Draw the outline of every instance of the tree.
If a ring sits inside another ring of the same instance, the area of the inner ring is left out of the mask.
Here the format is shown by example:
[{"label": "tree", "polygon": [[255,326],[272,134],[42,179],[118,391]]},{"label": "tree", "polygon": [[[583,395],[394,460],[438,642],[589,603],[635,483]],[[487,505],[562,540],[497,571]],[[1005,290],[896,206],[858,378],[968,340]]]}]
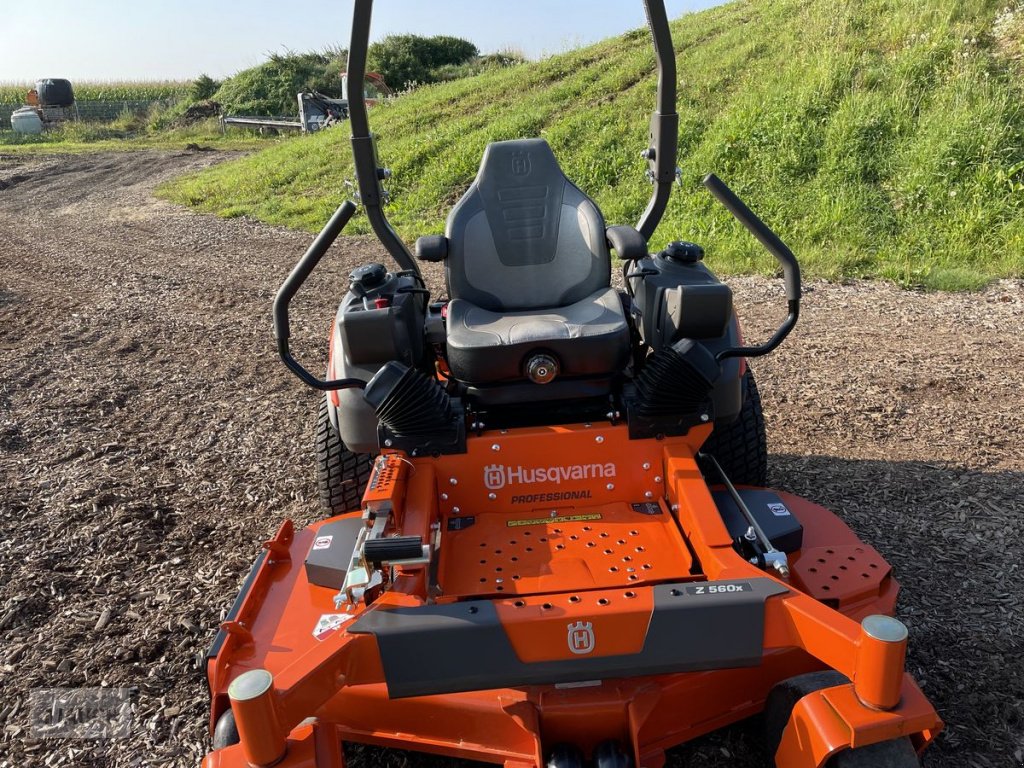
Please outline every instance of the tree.
[{"label": "tree", "polygon": [[449,66],[462,64],[479,55],[477,47],[470,41],[450,36],[425,37],[414,35],[390,35],[368,47],[368,69],[379,73],[390,86],[399,90],[407,88],[414,84],[432,83],[440,79],[438,70]]}]

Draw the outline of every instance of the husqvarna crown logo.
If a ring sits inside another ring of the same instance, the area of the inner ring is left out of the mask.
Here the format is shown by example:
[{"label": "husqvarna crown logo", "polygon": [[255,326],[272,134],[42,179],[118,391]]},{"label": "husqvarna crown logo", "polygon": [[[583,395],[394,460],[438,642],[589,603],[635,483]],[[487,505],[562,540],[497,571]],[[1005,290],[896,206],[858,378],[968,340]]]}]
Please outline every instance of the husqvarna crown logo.
[{"label": "husqvarna crown logo", "polygon": [[571,652],[577,655],[583,655],[591,653],[595,646],[595,636],[592,622],[587,622],[577,621],[576,623],[568,625],[568,645]]},{"label": "husqvarna crown logo", "polygon": [[484,481],[486,487],[490,490],[497,490],[503,488],[506,483],[505,476],[505,467],[501,465],[492,465],[485,467],[484,471],[485,477]]},{"label": "husqvarna crown logo", "polygon": [[512,170],[513,174],[522,176],[529,175],[532,169],[531,156],[529,152],[514,152],[512,155]]},{"label": "husqvarna crown logo", "polygon": [[615,463],[604,464],[595,464],[543,467],[533,467],[498,465],[489,465],[484,468],[484,484],[488,490],[499,490],[507,485],[518,484],[552,483],[557,485],[563,482],[613,478],[617,475]]}]

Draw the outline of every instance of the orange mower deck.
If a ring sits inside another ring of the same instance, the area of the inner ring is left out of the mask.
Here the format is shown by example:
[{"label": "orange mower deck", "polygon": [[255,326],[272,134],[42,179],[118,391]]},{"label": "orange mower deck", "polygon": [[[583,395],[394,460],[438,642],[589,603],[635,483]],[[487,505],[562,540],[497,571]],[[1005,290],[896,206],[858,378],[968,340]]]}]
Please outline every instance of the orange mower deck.
[{"label": "orange mower deck", "polygon": [[[390,453],[378,463],[387,480],[366,493],[392,505],[402,534],[419,533],[439,552],[436,569],[427,564],[395,567],[391,588],[371,603],[337,607],[336,591],[309,583],[303,564],[329,519],[296,533],[288,521],[266,547],[212,650],[207,669],[213,701],[211,725],[231,706],[242,742],[208,755],[205,768],[278,764],[289,768],[344,765],[341,742],[358,742],[516,766],[542,765],[542,744],[573,743],[586,753],[610,737],[630,746],[636,766],[659,768],[667,748],[757,713],[774,682],[811,670],[831,667],[853,681],[801,699],[783,736],[776,763],[787,768],[821,766],[835,752],[908,735],[920,751],[936,736],[942,722],[903,668],[906,643],[875,639],[859,622],[871,615],[892,613],[898,588],[885,562],[827,510],[793,496],[779,495],[804,527],[803,548],[792,556],[789,582],[739,557],[694,458],[706,428],[696,428],[687,437],[634,441],[625,455],[626,426],[577,426],[513,430],[470,437],[466,455],[420,459]],[[533,497],[566,498],[572,503],[534,503]]]}]

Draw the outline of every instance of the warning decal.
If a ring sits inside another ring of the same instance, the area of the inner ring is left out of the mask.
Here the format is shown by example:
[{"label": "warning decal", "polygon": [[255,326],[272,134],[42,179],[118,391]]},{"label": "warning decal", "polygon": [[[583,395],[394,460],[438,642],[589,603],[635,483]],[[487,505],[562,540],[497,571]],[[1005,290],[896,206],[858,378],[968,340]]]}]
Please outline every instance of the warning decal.
[{"label": "warning decal", "polygon": [[511,520],[507,522],[507,527],[519,527],[541,525],[553,523],[584,522],[603,519],[601,514],[594,513],[590,514],[571,515],[517,520]]}]

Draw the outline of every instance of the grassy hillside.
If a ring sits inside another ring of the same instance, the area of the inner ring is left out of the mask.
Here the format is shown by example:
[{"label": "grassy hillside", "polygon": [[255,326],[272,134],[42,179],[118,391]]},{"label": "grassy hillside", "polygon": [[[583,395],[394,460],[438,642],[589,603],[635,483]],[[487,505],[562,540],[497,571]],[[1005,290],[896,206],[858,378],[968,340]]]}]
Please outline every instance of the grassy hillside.
[{"label": "grassy hillside", "polygon": [[[680,71],[681,156],[683,180],[653,245],[686,236],[707,246],[709,264],[721,272],[770,271],[774,264],[698,184],[704,172],[715,171],[790,242],[809,273],[829,277],[872,276],[936,288],[970,288],[996,276],[1024,276],[1024,114],[1018,67],[1007,34],[1020,36],[1020,25],[998,18],[1007,0],[868,0],[840,5],[827,0],[742,0],[678,20],[674,28]],[[635,222],[649,195],[638,153],[645,146],[648,117],[654,101],[653,54],[643,30],[543,61],[422,89],[372,111],[383,163],[393,169],[391,219],[406,238],[441,231],[448,210],[470,183],[487,141],[542,134],[552,144],[568,175],[597,200],[610,222]],[[181,180],[164,191],[172,199],[226,216],[247,215],[289,226],[318,230],[345,195],[344,179],[352,175],[346,131],[341,130],[280,146]],[[352,231],[366,231],[366,220],[358,217]]]}]

